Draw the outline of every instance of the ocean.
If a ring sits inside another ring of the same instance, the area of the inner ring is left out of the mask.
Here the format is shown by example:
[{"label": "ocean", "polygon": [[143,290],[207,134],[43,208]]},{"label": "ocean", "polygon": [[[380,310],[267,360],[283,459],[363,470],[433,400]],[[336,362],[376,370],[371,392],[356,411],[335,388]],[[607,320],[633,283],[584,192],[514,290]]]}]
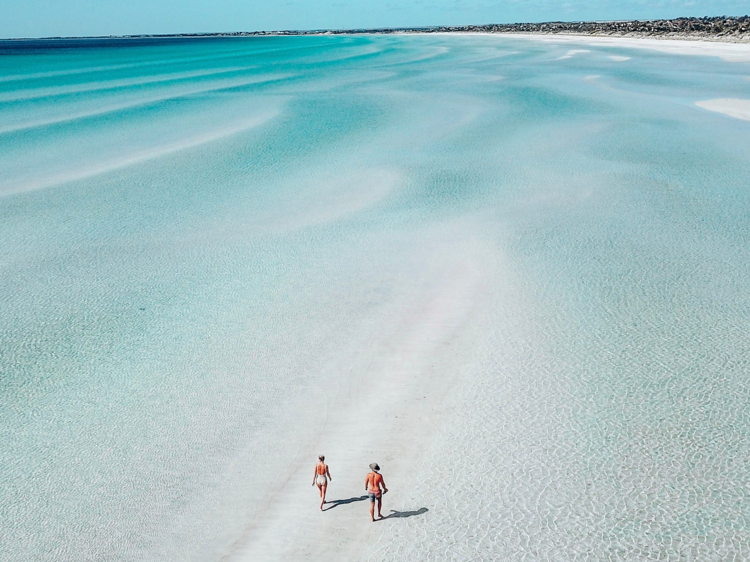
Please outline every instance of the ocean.
[{"label": "ocean", "polygon": [[[0,41],[0,558],[4,561],[228,561],[254,534],[279,493],[293,491],[295,471],[312,467],[321,435],[345,435],[330,417],[347,408],[349,428],[383,427],[369,384],[386,375],[393,406],[408,413],[413,395],[422,394],[437,409],[384,434],[389,447],[402,446],[412,468],[394,487],[399,507],[426,510],[388,521],[354,557],[330,551],[333,560],[749,560],[750,535],[750,122],[695,103],[750,98],[750,61],[643,49],[629,44],[472,35],[359,35],[355,36]],[[409,445],[409,427],[420,427],[419,448]],[[442,341],[440,354],[425,342]]]}]

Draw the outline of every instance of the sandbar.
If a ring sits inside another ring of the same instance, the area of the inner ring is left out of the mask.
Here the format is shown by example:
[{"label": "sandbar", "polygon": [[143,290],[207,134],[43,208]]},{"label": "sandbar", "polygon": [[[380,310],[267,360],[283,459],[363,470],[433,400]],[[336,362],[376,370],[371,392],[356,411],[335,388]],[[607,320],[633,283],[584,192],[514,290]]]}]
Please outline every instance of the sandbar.
[{"label": "sandbar", "polygon": [[695,102],[695,105],[707,110],[720,113],[733,118],[750,121],[750,99],[731,99],[726,98],[722,99],[714,99]]}]

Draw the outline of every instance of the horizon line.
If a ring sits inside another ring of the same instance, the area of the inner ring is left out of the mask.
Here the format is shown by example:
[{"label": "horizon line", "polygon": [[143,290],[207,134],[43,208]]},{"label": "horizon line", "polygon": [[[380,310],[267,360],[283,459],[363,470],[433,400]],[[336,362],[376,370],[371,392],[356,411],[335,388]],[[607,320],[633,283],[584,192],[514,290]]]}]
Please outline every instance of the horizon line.
[{"label": "horizon line", "polygon": [[553,20],[534,22],[515,22],[453,25],[443,24],[424,26],[412,26],[390,27],[386,26],[367,28],[331,28],[309,29],[291,29],[240,31],[152,33],[112,35],[72,36],[23,37],[12,37],[0,38],[0,41],[44,41],[67,40],[104,39],[128,39],[151,38],[155,39],[265,36],[284,35],[342,34],[361,34],[389,32],[415,32],[442,29],[468,30],[475,28],[487,28],[493,26],[509,26],[565,24],[591,24],[669,22],[692,20],[738,20],[750,18],[750,14],[734,16],[721,15],[711,16],[689,16],[670,18],[648,19],[579,20]]}]

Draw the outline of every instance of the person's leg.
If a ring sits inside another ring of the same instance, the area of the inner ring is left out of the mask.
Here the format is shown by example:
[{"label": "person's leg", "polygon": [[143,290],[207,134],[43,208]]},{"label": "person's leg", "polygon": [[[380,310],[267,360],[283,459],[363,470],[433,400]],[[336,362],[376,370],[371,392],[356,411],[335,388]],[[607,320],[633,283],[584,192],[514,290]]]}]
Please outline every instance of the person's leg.
[{"label": "person's leg", "polygon": [[378,518],[382,518],[381,510],[382,508],[382,493],[378,498]]},{"label": "person's leg", "polygon": [[319,494],[322,498],[323,493],[322,488],[320,484],[317,484],[317,485],[319,489]]},{"label": "person's leg", "polygon": [[321,500],[320,509],[323,510],[323,506],[326,502],[325,498],[326,494],[327,484],[323,484],[321,488]]},{"label": "person's leg", "polygon": [[374,523],[375,519],[374,516],[375,500],[374,496],[370,496],[370,511],[371,519]]}]

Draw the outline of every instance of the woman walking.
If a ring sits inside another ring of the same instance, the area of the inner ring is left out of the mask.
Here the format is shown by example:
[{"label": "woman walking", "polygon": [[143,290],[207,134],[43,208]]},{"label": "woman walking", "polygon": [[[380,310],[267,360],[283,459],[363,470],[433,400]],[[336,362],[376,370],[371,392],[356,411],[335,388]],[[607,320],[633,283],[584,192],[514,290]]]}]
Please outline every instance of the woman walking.
[{"label": "woman walking", "polygon": [[328,481],[332,480],[328,465],[324,464],[325,456],[323,455],[319,455],[319,460],[315,468],[314,477],[312,485],[317,485],[319,489],[321,500],[320,509],[323,510],[323,506],[326,502],[325,498]]}]

